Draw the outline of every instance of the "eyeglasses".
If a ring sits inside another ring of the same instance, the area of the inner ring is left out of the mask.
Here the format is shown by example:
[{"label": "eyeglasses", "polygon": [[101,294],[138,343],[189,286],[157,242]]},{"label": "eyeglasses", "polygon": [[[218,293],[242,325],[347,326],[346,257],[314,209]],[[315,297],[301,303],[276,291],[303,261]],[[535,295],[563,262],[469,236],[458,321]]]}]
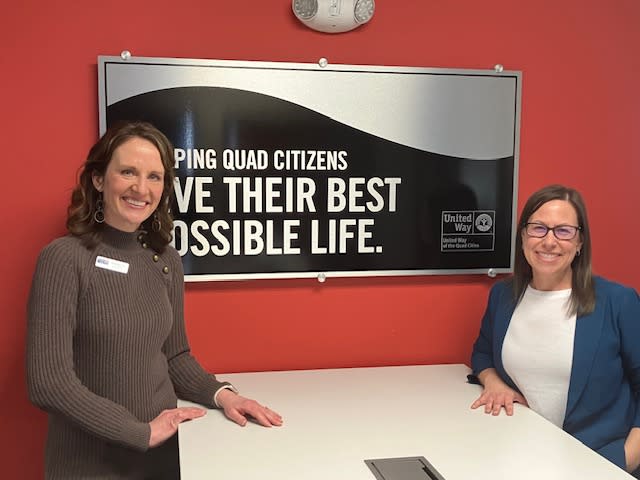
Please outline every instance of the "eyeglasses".
[{"label": "eyeglasses", "polygon": [[582,227],[569,225],[558,225],[554,227],[549,227],[546,225],[539,223],[532,223],[530,222],[525,224],[525,230],[528,236],[538,238],[544,238],[550,230],[553,231],[554,236],[559,240],[572,240],[576,235],[578,231],[582,230]]}]

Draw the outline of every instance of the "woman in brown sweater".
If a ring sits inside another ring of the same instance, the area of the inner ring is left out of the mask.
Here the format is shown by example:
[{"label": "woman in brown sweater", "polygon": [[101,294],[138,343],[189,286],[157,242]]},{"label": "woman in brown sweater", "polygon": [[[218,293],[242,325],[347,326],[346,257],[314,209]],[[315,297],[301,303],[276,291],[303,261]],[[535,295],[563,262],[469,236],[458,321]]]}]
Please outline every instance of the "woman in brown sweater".
[{"label": "woman in brown sweater", "polygon": [[178,397],[210,407],[221,407],[229,418],[244,426],[248,414],[264,426],[281,425],[283,419],[275,412],[236,393],[233,387],[203,370],[191,354],[183,320],[183,272],[179,255],[170,244],[172,223],[169,207],[173,186],[173,148],[165,136],[148,123],[121,123],[109,129],[90,151],[69,205],[67,225],[70,234],[47,245],[39,256],[28,305],[27,381],[31,402],[49,413],[48,435],[45,452],[45,476],[51,479],[178,479],[179,473],[176,432],[180,422],[204,415],[206,410],[198,408],[176,408]]}]

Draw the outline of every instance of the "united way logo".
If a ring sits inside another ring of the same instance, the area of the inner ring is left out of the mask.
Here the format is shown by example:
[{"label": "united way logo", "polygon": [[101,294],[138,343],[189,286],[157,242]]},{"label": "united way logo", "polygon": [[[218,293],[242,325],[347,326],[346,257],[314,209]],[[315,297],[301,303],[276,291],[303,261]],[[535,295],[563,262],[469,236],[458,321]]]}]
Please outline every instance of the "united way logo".
[{"label": "united way logo", "polygon": [[492,229],[493,223],[492,217],[488,214],[484,213],[477,216],[475,222],[475,227],[477,231],[482,232],[487,232]]}]

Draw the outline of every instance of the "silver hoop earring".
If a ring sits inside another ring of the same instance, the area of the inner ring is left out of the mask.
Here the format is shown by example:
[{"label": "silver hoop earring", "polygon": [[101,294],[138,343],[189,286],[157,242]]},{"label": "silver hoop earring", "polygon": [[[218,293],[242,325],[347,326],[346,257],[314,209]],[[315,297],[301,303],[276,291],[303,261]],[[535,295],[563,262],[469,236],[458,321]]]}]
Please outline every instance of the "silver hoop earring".
[{"label": "silver hoop earring", "polygon": [[579,257],[581,253],[581,252],[578,248],[576,251],[576,256]]},{"label": "silver hoop earring", "polygon": [[100,193],[98,198],[96,202],[95,209],[96,209],[93,216],[94,221],[99,224],[103,223],[105,220],[104,210],[104,206],[102,198],[102,194]]}]

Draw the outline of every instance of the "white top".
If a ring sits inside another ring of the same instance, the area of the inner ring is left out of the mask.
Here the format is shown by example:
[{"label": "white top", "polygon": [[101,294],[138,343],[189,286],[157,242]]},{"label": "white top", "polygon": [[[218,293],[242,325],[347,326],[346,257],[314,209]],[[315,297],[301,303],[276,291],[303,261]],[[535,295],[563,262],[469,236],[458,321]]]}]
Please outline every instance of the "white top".
[{"label": "white top", "polygon": [[299,480],[377,480],[363,460],[370,459],[423,456],[436,468],[445,480],[556,480],[581,479],[632,480],[631,476],[531,410],[516,404],[513,416],[484,414],[484,408],[470,409],[470,405],[481,394],[482,386],[466,383],[470,368],[463,365],[408,366],[267,372],[218,375],[220,379],[232,382],[243,395],[253,398],[283,415],[283,427],[265,428],[250,422],[243,428],[226,419],[220,410],[211,410],[203,417],[179,425],[181,480]]},{"label": "white top", "polygon": [[503,343],[502,358],[505,370],[518,387],[532,409],[559,427],[563,425],[564,421],[572,364],[576,318],[575,314],[571,315],[567,312],[571,289],[556,291],[539,291],[529,286],[514,312]]}]

